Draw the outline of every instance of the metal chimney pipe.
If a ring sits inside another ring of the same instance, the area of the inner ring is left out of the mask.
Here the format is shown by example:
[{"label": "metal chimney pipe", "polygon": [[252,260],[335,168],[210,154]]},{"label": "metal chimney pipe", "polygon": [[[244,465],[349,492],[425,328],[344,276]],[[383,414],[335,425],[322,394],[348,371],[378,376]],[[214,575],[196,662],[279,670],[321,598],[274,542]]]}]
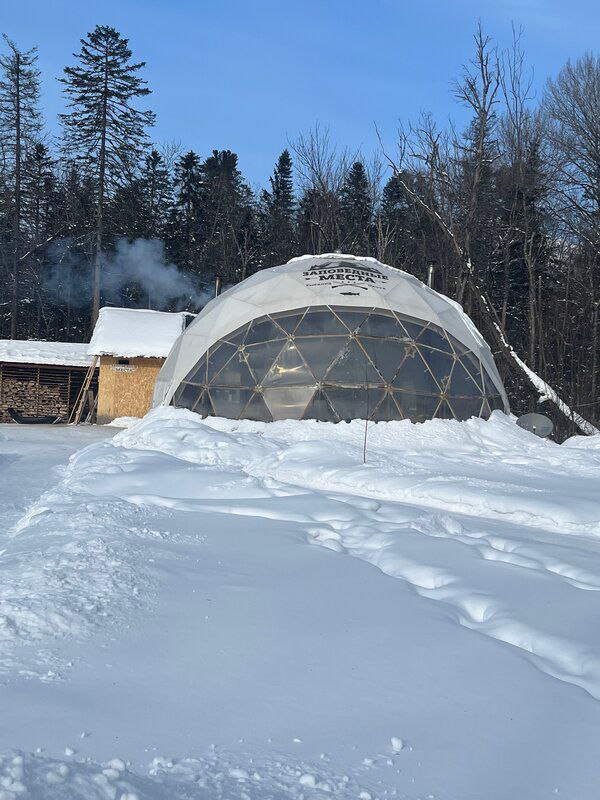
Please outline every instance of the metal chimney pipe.
[{"label": "metal chimney pipe", "polygon": [[218,297],[220,295],[222,287],[222,278],[219,274],[215,275],[215,297]]},{"label": "metal chimney pipe", "polygon": [[428,287],[433,289],[434,279],[434,274],[436,262],[435,260],[427,260],[427,283]]}]

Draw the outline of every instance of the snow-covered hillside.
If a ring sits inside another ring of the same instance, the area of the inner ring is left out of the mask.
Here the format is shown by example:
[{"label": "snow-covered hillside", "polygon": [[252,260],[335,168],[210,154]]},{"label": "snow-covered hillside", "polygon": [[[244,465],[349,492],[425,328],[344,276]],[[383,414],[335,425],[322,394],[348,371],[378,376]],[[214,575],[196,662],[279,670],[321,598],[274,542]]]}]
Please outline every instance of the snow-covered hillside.
[{"label": "snow-covered hillside", "polygon": [[269,424],[200,418],[182,410],[160,409],[126,430],[0,427],[0,493],[5,512],[0,530],[0,800],[23,798],[203,798],[390,798],[460,800],[563,797],[578,800],[597,798],[600,777],[600,448],[594,439],[575,439],[561,446],[534,438],[498,412],[487,422],[382,423],[368,427],[367,464],[363,464],[364,423],[281,422]]}]

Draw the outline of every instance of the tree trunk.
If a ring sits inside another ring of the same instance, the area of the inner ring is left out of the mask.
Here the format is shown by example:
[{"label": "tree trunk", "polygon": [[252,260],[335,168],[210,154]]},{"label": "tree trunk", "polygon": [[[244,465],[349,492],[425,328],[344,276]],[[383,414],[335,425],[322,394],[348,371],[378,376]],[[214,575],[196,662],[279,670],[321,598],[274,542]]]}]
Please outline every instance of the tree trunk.
[{"label": "tree trunk", "polygon": [[101,273],[103,238],[103,212],[105,189],[106,161],[106,137],[107,115],[108,75],[108,54],[105,54],[103,100],[101,126],[101,137],[99,157],[98,189],[96,215],[96,239],[94,264],[92,316],[92,329],[98,318],[100,305]]},{"label": "tree trunk", "polygon": [[18,331],[19,274],[21,211],[21,117],[20,76],[20,54],[16,52],[15,59],[15,83],[15,166],[14,203],[13,238],[13,279],[11,307],[10,339],[16,339]]},{"label": "tree trunk", "polygon": [[529,343],[528,354],[529,362],[533,368],[535,364],[536,344],[536,293],[537,287],[536,283],[535,262],[532,252],[533,243],[526,246],[525,256],[528,270],[528,313]]},{"label": "tree trunk", "polygon": [[[596,402],[597,380],[598,356],[598,301],[594,301],[593,304],[594,309],[593,314],[593,325],[592,348],[592,363],[591,386],[591,395],[592,401]],[[597,412],[597,407],[593,406],[595,414]]]}]

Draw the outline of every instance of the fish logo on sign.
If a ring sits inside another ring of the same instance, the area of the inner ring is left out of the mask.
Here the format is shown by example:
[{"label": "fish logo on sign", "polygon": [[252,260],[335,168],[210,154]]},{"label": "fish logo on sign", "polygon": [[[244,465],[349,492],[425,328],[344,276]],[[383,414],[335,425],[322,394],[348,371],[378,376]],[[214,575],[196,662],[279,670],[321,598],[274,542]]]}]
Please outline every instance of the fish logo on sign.
[{"label": "fish logo on sign", "polygon": [[334,289],[354,289],[359,291],[341,291],[340,294],[357,295],[371,288],[384,286],[389,277],[376,268],[359,262],[339,260],[314,265],[302,273],[309,287],[324,286]]}]

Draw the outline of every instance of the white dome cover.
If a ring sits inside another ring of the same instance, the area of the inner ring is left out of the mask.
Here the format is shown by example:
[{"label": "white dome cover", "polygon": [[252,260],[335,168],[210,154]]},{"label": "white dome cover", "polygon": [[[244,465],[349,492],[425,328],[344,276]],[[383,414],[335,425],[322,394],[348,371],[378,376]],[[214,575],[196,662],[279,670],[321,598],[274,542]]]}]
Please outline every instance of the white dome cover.
[{"label": "white dome cover", "polygon": [[307,255],[292,259],[284,265],[262,270],[234,286],[208,303],[202,311],[176,341],[157,378],[154,395],[154,406],[168,404],[181,382],[211,345],[251,320],[268,314],[312,306],[376,307],[395,311],[439,326],[472,351],[485,367],[503,401],[507,414],[509,410],[508,400],[489,347],[460,305],[428,287],[412,275],[381,263],[373,258],[334,253],[319,255]]}]

